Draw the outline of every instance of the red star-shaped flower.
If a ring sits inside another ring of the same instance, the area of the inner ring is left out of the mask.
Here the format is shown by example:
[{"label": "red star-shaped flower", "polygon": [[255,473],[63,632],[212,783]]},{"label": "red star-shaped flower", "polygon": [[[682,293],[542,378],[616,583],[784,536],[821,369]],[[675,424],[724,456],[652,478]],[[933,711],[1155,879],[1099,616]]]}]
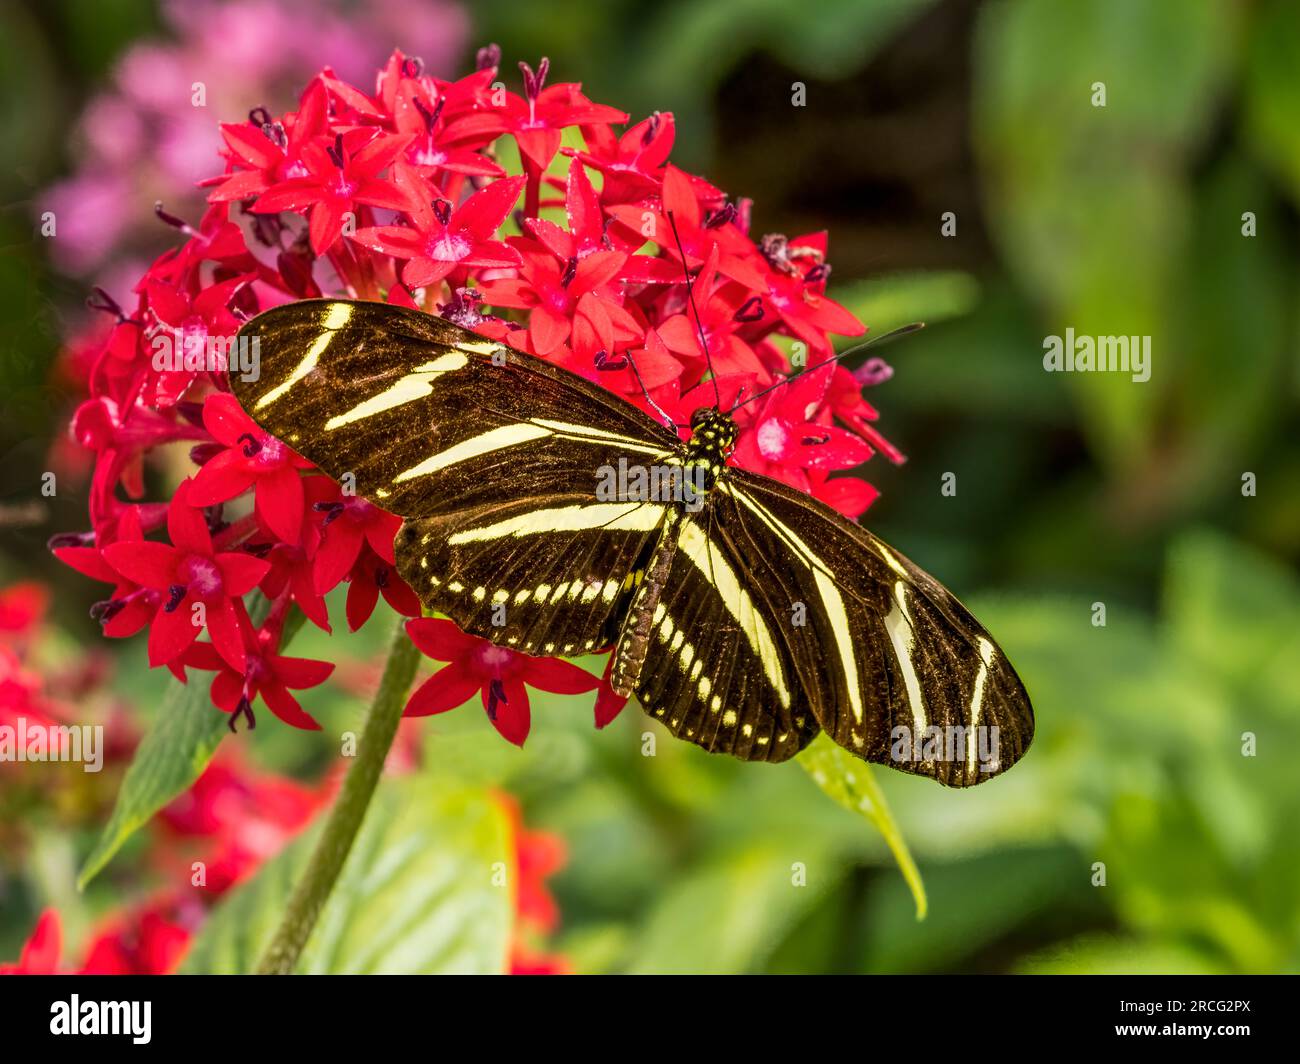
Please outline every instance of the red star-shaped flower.
[{"label": "red star-shaped flower", "polygon": [[286,180],[306,178],[311,172],[302,160],[302,149],[328,131],[328,94],[322,80],[318,78],[312,81],[301,97],[299,111],[286,115],[282,123],[271,121],[264,111],[255,111],[247,123],[221,123],[220,128],[229,162],[240,169],[204,183],[217,185],[208,197],[210,203],[218,203],[249,199]]},{"label": "red star-shaped flower", "polygon": [[588,126],[626,122],[627,114],[612,107],[595,104],[583,95],[579,83],[565,83],[543,88],[549,69],[549,60],[543,58],[535,74],[526,63],[519,63],[524,76],[525,92],[523,97],[505,92],[503,105],[490,112],[473,114],[452,123],[449,133],[456,138],[493,137],[508,133],[514,137],[527,167],[536,173],[545,172],[560,147],[563,129],[573,126]]},{"label": "red star-shaped flower", "polygon": [[315,586],[318,593],[324,594],[341,582],[355,566],[364,546],[368,545],[381,560],[391,566],[395,565],[394,539],[403,519],[357,496],[344,495],[333,482],[325,478],[312,478],[321,481],[320,485],[311,484],[311,509],[319,518],[321,541],[315,556]]},{"label": "red star-shaped flower", "polygon": [[821,410],[831,377],[831,366],[822,369],[802,374],[787,385],[776,389],[758,404],[743,426],[732,459],[736,465],[781,480],[802,491],[811,490],[810,472],[821,473],[853,467],[867,460],[874,450],[856,434],[829,424],[829,410]]},{"label": "red star-shaped flower", "polygon": [[[92,615],[99,621],[106,636],[118,638],[132,635],[141,630],[155,614],[162,599],[162,592],[126,579],[106,560],[103,548],[80,546],[56,547],[53,552],[62,562],[91,579],[115,585],[111,598],[94,604]],[[130,507],[125,510],[118,523],[117,542],[130,543],[145,543],[138,508]]]},{"label": "red star-shaped flower", "polygon": [[[615,280],[627,257],[623,252],[599,251],[560,263],[543,245],[525,238],[511,238],[510,243],[522,260],[518,278],[484,281],[481,286],[485,300],[492,305],[530,309],[525,339],[519,330],[507,337],[512,344],[544,357],[569,340],[571,331],[581,333],[585,328],[588,339],[599,338],[593,350],[602,348],[612,354],[616,339],[629,340],[639,337],[642,331],[622,306]],[[616,326],[621,328],[621,336],[615,337]]]},{"label": "red star-shaped flower", "polygon": [[251,726],[254,722],[252,704],[258,696],[281,721],[303,730],[319,730],[320,725],[304,711],[290,691],[308,689],[322,684],[335,669],[333,663],[281,656],[274,653],[267,639],[260,637],[248,641],[257,644],[257,649],[249,649],[244,667],[235,669],[211,643],[194,643],[181,655],[179,676],[184,676],[183,666],[216,672],[210,690],[213,705],[232,715],[230,724],[233,731],[239,715],[246,716]]},{"label": "red star-shaped flower", "polygon": [[510,248],[492,238],[517,201],[526,179],[519,177],[497,180],[454,207],[411,166],[399,162],[395,167],[395,181],[407,195],[406,213],[412,224],[371,227],[358,230],[352,238],[365,247],[407,261],[402,272],[403,282],[412,289],[434,284],[459,267],[502,268],[517,265],[518,255]]},{"label": "red star-shaped flower", "polygon": [[351,570],[345,610],[350,631],[356,631],[370,618],[381,594],[390,607],[404,616],[419,617],[421,604],[414,592],[397,572],[395,566],[366,544],[361,550]]},{"label": "red star-shaped flower", "polygon": [[[201,627],[206,627],[218,653],[234,669],[242,674],[247,660],[240,624],[247,619],[241,597],[258,585],[270,567],[268,562],[244,553],[216,551],[204,515],[188,501],[192,482],[186,479],[177,490],[168,509],[167,525],[172,544],[143,541],[122,541],[105,546],[102,556],[118,573],[137,584],[163,592],[150,627],[149,656],[152,667],[176,661],[195,640]],[[202,625],[196,624],[195,604],[202,604]]]},{"label": "red star-shaped flower", "polygon": [[505,739],[522,747],[530,729],[530,707],[526,685],[554,693],[575,694],[598,688],[600,680],[575,665],[558,659],[533,657],[463,633],[450,620],[422,618],[406,622],[407,634],[424,655],[448,664],[417,688],[405,709],[405,716],[423,716],[453,710],[479,692],[490,722]]},{"label": "red star-shaped flower", "polygon": [[223,449],[205,462],[194,478],[190,496],[192,505],[208,506],[234,498],[254,486],[257,517],[275,534],[290,543],[298,543],[304,511],[304,490],[298,470],[310,468],[310,463],[258,426],[242,409],[234,396],[224,392],[209,396],[203,407],[203,424]]},{"label": "red star-shaped flower", "polygon": [[302,147],[302,161],[308,175],[281,181],[262,194],[253,205],[252,210],[259,213],[276,213],[282,211],[310,212],[309,233],[312,250],[319,256],[328,250],[342,234],[345,217],[359,204],[401,211],[408,207],[404,193],[390,181],[377,176],[400,155],[411,139],[409,135],[374,134],[368,129],[354,129],[337,135],[333,145],[326,147],[313,141]]}]

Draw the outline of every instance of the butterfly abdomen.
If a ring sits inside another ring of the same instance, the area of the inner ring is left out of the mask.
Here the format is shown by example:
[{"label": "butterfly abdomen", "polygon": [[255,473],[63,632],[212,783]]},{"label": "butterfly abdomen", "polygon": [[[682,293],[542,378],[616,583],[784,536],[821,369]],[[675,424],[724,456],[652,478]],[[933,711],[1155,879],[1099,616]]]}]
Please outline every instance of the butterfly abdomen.
[{"label": "butterfly abdomen", "polygon": [[628,697],[634,692],[647,656],[656,610],[676,552],[678,511],[670,509],[665,517],[663,531],[651,559],[645,578],[632,598],[615,651],[615,659],[611,674],[611,688],[621,697]]}]

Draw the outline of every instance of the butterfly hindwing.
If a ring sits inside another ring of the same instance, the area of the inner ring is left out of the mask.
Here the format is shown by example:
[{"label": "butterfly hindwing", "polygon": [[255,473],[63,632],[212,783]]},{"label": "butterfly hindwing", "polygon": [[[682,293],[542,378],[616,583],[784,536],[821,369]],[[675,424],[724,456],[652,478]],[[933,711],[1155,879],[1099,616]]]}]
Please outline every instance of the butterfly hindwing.
[{"label": "butterfly hindwing", "polygon": [[732,542],[725,521],[727,501],[714,495],[700,512],[684,514],[669,534],[676,536],[676,548],[650,625],[648,653],[635,692],[644,709],[677,736],[710,750],[750,760],[777,762],[788,759],[809,743],[819,730],[806,693],[800,686],[794,663],[779,633],[780,620],[768,599],[769,588],[751,579],[750,558]]},{"label": "butterfly hindwing", "polygon": [[1006,770],[1022,756],[1034,734],[1033,714],[1022,683],[990,635],[940,583],[864,529],[806,495],[776,481],[734,469],[717,490],[729,503],[717,511],[739,553],[751,560],[750,581],[765,588],[777,632],[789,654],[819,725],[840,745],[861,758],[954,786],[974,785]]},{"label": "butterfly hindwing", "polygon": [[452,618],[463,631],[531,654],[569,656],[603,650],[615,643],[628,601],[643,575],[664,519],[665,507],[656,503],[597,502],[588,494],[518,498],[405,522],[396,542],[399,572],[428,606]]}]

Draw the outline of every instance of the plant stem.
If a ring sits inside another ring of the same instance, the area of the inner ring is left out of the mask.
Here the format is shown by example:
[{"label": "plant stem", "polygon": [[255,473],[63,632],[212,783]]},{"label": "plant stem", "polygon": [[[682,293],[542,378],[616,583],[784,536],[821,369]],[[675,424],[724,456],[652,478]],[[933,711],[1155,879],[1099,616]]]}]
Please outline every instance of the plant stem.
[{"label": "plant stem", "polygon": [[407,637],[400,617],[379,688],[369,711],[356,756],[345,777],[336,800],[306,870],[291,895],[276,933],[258,965],[258,974],[289,974],[293,971],[341,871],[363,821],[400,722],[407,695],[418,668],[419,652]]}]

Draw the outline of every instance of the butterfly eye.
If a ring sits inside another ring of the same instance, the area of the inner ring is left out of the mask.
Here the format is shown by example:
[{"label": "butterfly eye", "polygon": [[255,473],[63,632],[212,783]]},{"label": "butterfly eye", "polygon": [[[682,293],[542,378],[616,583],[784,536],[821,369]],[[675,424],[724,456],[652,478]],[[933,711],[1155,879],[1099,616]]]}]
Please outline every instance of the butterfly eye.
[{"label": "butterfly eye", "polygon": [[691,417],[691,427],[693,431],[698,430],[706,421],[711,411],[709,407],[701,407],[694,412]]}]

